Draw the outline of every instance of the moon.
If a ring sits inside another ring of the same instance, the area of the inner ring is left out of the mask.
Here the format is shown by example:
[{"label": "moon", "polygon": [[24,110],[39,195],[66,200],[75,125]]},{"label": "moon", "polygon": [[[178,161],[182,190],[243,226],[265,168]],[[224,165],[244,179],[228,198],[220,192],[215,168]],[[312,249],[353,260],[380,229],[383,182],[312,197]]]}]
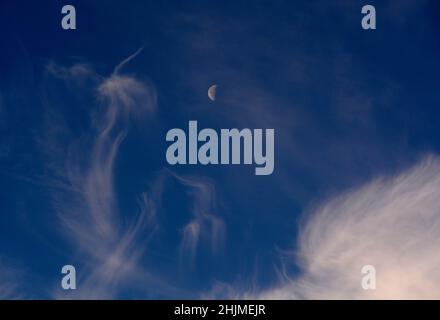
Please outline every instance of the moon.
[{"label": "moon", "polygon": [[208,92],[208,96],[211,101],[215,101],[216,98],[217,84],[215,84],[210,87],[209,86]]}]

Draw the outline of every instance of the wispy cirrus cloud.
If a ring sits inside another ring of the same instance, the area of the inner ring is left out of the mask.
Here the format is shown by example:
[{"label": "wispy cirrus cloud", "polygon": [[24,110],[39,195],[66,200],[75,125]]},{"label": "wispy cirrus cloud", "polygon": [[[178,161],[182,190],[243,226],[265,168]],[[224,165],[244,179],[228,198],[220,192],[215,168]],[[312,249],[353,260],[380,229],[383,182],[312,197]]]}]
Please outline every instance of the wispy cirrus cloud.
[{"label": "wispy cirrus cloud", "polygon": [[145,282],[154,281],[137,263],[146,248],[149,237],[155,232],[155,211],[147,192],[139,196],[138,213],[129,215],[133,221],[126,223],[127,217],[120,211],[115,190],[115,162],[121,145],[129,131],[132,120],[147,119],[156,112],[156,96],[154,87],[130,75],[121,74],[122,68],[141,51],[138,51],[116,67],[113,73],[108,77],[97,74],[90,66],[83,64],[67,68],[51,63],[47,69],[49,73],[64,81],[74,85],[95,84],[96,104],[90,111],[90,128],[80,136],[71,136],[72,143],[67,152],[64,174],[57,177],[62,188],[58,188],[53,197],[53,204],[57,212],[66,236],[81,256],[88,261],[80,276],[82,285],[74,295],[66,295],[70,297],[93,298],[113,298],[125,281],[142,278]]},{"label": "wispy cirrus cloud", "polygon": [[223,246],[225,230],[225,224],[222,218],[216,213],[217,207],[217,202],[215,186],[213,182],[207,178],[192,176],[185,176],[172,173],[175,178],[186,187],[192,198],[192,209],[191,207],[192,219],[183,227],[183,236],[181,246],[181,258],[189,256],[190,263],[193,261],[201,241],[209,243],[211,251],[215,254]]}]

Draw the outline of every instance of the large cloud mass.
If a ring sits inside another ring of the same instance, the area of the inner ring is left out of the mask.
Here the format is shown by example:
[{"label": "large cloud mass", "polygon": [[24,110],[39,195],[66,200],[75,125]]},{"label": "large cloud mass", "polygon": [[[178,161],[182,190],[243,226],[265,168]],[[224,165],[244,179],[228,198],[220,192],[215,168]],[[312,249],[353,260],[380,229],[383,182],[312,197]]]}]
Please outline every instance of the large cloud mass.
[{"label": "large cloud mass", "polygon": [[[309,299],[440,299],[440,159],[431,156],[409,170],[397,176],[377,179],[358,189],[346,193],[324,204],[315,211],[302,227],[299,240],[298,257],[301,270],[298,277],[286,280],[282,285],[259,295],[263,298],[288,299],[294,298]],[[376,268],[377,285],[376,290],[364,290],[361,285],[362,277],[361,269],[365,265],[372,265]]]}]

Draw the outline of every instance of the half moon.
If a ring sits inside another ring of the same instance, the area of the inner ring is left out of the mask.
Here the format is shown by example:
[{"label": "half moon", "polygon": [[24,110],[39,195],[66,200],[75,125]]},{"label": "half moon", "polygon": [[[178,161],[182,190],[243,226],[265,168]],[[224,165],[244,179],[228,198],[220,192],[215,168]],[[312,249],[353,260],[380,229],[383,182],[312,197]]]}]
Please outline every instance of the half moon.
[{"label": "half moon", "polygon": [[209,87],[208,92],[208,96],[211,101],[215,101],[216,97],[217,86],[216,84]]}]

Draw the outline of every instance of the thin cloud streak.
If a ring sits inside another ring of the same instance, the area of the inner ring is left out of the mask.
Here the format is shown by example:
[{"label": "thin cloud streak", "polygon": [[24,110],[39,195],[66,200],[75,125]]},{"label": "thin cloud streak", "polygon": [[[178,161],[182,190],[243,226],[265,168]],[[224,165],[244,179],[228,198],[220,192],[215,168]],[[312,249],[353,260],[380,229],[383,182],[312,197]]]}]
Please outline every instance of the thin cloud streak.
[{"label": "thin cloud streak", "polygon": [[114,75],[118,74],[123,67],[127,65],[130,61],[137,57],[142,51],[144,48],[145,47],[141,47],[141,48],[118,64],[115,68],[113,74]]}]

